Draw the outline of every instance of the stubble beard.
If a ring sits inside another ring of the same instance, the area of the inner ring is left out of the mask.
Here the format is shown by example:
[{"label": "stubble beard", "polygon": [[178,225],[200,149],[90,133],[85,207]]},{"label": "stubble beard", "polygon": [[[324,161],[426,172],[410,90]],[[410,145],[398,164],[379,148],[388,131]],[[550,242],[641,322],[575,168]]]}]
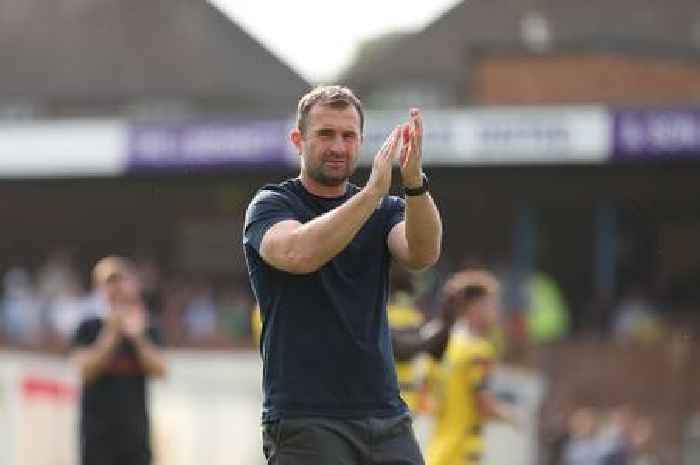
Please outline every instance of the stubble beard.
[{"label": "stubble beard", "polygon": [[349,180],[355,170],[355,166],[352,165],[350,161],[351,157],[347,156],[345,160],[347,164],[343,174],[341,175],[330,175],[324,172],[324,168],[325,158],[322,162],[315,166],[311,166],[307,163],[305,167],[307,175],[316,182],[327,187],[336,187],[343,184]]}]

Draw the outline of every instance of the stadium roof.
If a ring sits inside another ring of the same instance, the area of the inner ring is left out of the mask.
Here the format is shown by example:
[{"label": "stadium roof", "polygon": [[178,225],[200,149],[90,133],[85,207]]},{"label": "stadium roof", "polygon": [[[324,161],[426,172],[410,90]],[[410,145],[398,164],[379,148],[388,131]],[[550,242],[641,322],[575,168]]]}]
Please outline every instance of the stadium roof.
[{"label": "stadium roof", "polygon": [[0,100],[23,99],[58,101],[119,101],[137,98],[195,98],[215,102],[219,99],[240,103],[245,110],[248,105],[292,109],[298,97],[310,84],[205,0],[0,0]]},{"label": "stadium roof", "polygon": [[700,60],[700,9],[696,0],[527,0],[469,0],[459,3],[421,31],[401,37],[390,37],[351,66],[344,75],[344,82],[362,92],[379,83],[400,80],[435,80],[447,83],[461,82],[464,78],[465,62],[470,52],[527,51],[522,35],[523,21],[526,17],[543,19],[551,37],[549,51],[610,51],[637,55],[660,56]]}]

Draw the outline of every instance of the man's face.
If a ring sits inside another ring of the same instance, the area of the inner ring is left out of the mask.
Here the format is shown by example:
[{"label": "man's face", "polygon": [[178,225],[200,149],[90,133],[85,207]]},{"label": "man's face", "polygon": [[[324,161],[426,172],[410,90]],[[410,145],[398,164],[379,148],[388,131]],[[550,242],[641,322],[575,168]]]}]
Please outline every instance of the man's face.
[{"label": "man's face", "polygon": [[470,304],[468,309],[471,321],[482,331],[489,331],[495,328],[499,322],[500,314],[500,301],[497,294],[488,294],[474,301]]},{"label": "man's face", "polygon": [[140,298],[141,288],[138,280],[133,274],[125,272],[111,274],[100,286],[100,287],[107,301],[111,304],[123,304],[136,302]]},{"label": "man's face", "polygon": [[300,137],[297,146],[301,153],[302,159],[302,171],[312,179],[324,186],[338,186],[348,180],[355,170],[361,142],[360,116],[356,109],[351,105],[341,109],[319,104],[312,107],[308,114],[305,134]]},{"label": "man's face", "polygon": [[498,295],[492,293],[481,298],[477,304],[480,306],[480,312],[485,326],[487,330],[491,330],[498,325],[500,317],[500,299]]}]

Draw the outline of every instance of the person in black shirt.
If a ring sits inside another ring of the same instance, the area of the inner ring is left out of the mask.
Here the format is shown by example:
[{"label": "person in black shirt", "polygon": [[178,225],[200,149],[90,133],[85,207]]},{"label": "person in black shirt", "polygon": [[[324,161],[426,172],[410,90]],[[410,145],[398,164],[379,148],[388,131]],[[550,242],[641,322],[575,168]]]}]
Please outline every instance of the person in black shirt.
[{"label": "person in black shirt", "polygon": [[[386,311],[391,257],[413,270],[432,266],[440,255],[442,228],[439,213],[427,189],[427,179],[421,170],[422,124],[419,110],[411,110],[409,122],[396,126],[374,158],[370,177],[363,189],[348,182],[354,170],[362,140],[364,116],[360,101],[348,88],[324,85],[309,92],[299,102],[296,127],[289,136],[301,157],[300,177],[260,189],[248,206],[243,233],[243,243],[249,277],[262,314],[261,353],[263,361],[263,451],[269,464],[423,464],[412,428],[410,415],[399,394]],[[388,195],[394,159],[398,158],[406,199]]]},{"label": "person in black shirt", "polygon": [[73,341],[74,349],[72,357],[79,370],[82,383],[80,430],[81,465],[147,465],[151,463],[151,454],[147,405],[146,378],[154,376],[164,376],[166,369],[164,360],[157,346],[160,342],[160,336],[155,327],[147,323],[148,315],[142,300],[140,285],[130,262],[120,257],[106,257],[98,262],[93,271],[94,284],[108,305],[105,318],[89,318],[79,325]]}]

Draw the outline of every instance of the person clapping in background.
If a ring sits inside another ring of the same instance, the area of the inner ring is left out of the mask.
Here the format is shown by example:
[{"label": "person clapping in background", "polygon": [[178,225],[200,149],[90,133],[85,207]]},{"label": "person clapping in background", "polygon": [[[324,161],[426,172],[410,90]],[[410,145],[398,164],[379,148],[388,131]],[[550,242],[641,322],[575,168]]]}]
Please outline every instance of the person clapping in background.
[{"label": "person clapping in background", "polygon": [[146,386],[147,377],[164,377],[166,370],[165,360],[157,346],[160,342],[160,336],[157,330],[148,320],[148,313],[142,300],[140,283],[130,261],[120,257],[106,257],[99,261],[92,272],[94,285],[108,307],[102,317],[92,317],[83,321],[79,326],[73,340],[74,349],[72,358],[78,368],[82,383],[80,431],[81,441],[81,465],[128,463],[132,465],[147,465],[151,463]]}]

